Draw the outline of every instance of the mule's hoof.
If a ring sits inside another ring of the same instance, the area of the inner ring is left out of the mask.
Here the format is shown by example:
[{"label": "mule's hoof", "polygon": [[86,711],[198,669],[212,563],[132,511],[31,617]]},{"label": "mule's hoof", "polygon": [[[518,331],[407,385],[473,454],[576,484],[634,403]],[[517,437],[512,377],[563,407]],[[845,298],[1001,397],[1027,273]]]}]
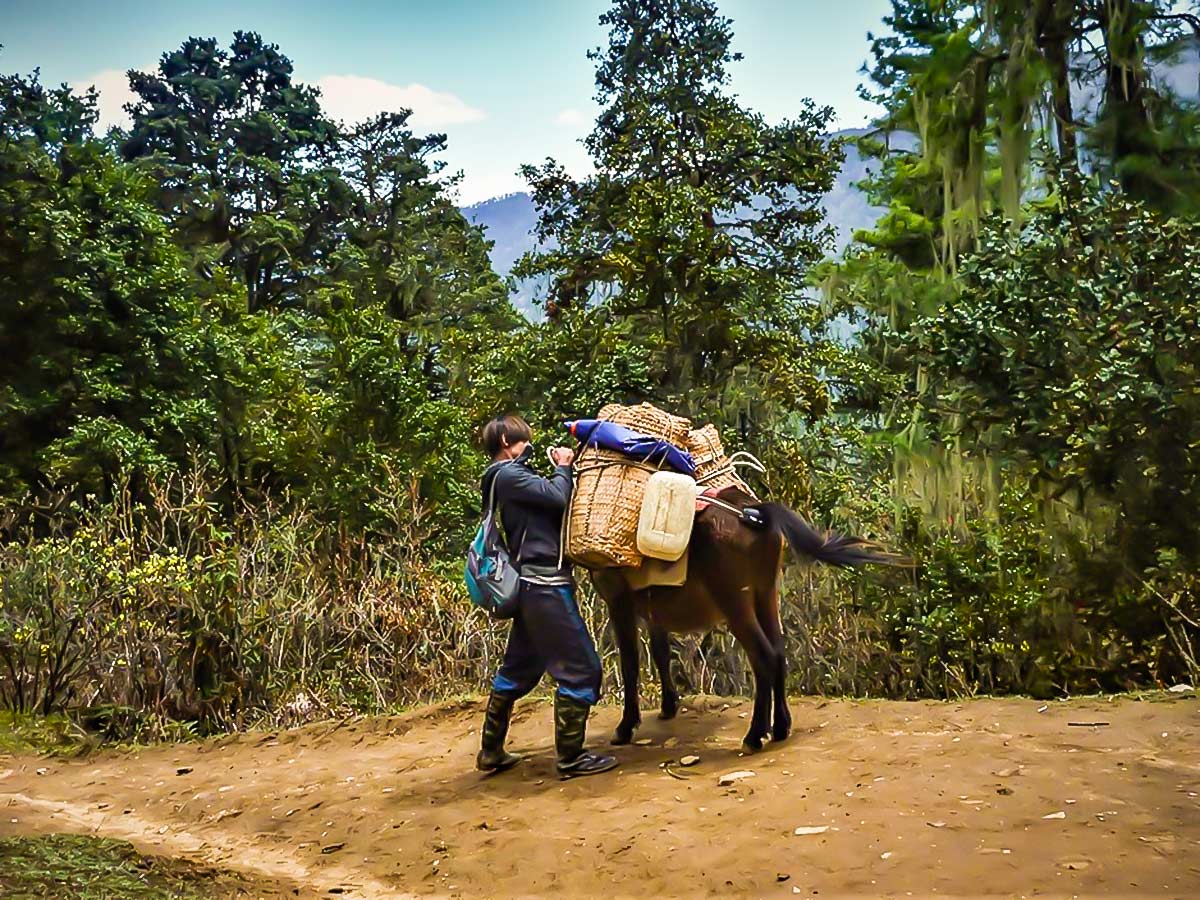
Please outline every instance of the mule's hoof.
[{"label": "mule's hoof", "polygon": [[756,738],[746,737],[742,743],[742,753],[753,754],[760,752],[763,748],[763,742],[761,738]]},{"label": "mule's hoof", "polygon": [[659,718],[661,720],[670,720],[676,717],[678,712],[678,696],[668,695],[663,698]]},{"label": "mule's hoof", "polygon": [[773,743],[777,743],[785,741],[790,737],[790,728],[787,729],[778,729],[780,730],[773,729],[771,738]]},{"label": "mule's hoof", "polygon": [[633,729],[626,730],[620,727],[618,727],[610,739],[610,744],[616,746],[622,746],[632,743],[634,731]]}]

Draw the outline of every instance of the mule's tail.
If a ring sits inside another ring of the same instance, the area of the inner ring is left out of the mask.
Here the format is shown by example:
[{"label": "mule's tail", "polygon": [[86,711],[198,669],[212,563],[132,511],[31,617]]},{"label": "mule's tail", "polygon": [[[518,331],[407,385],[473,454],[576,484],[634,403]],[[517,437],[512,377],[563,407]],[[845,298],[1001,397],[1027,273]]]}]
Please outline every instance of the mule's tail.
[{"label": "mule's tail", "polygon": [[780,504],[764,503],[755,507],[761,511],[768,527],[782,534],[796,558],[807,557],[841,567],[848,567],[866,564],[874,564],[896,566],[912,566],[912,560],[891,552],[876,543],[861,538],[830,532],[820,532],[792,510]]}]

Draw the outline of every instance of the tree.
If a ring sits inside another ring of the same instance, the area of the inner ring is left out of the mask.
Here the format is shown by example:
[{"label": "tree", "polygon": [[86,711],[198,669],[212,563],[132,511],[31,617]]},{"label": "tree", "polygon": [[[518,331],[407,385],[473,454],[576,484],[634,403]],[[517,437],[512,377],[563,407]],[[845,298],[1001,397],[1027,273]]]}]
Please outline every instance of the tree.
[{"label": "tree", "polygon": [[444,530],[456,531],[475,471],[471,421],[454,406],[471,390],[481,362],[479,349],[519,325],[502,280],[492,270],[480,229],[466,221],[445,190],[455,179],[438,179],[445,165],[436,157],[445,147],[445,135],[414,136],[406,110],[376,117],[342,133],[334,159],[352,198],[339,229],[345,237],[327,257],[327,274],[309,296],[310,327],[318,337],[309,350],[313,384],[326,402],[322,410],[322,466],[311,487],[322,503],[355,524],[375,524],[371,511],[377,486],[387,480],[388,470],[406,472],[418,481],[422,499],[439,507]]},{"label": "tree", "polygon": [[[414,136],[405,109],[352,126],[336,125],[324,115],[317,90],[294,82],[291,60],[256,34],[237,31],[228,52],[211,39],[189,38],[177,52],[165,54],[155,74],[131,73],[133,127],[121,146],[123,154],[160,177],[160,204],[170,217],[175,234],[205,276],[227,269],[245,284],[246,309],[229,324],[260,323],[260,351],[284,349],[265,383],[278,386],[276,376],[299,377],[305,386],[274,411],[262,412],[237,392],[226,395],[220,419],[222,460],[230,481],[242,492],[261,484],[285,486],[314,501],[322,513],[358,526],[371,523],[373,492],[389,468],[421,475],[425,500],[443,501],[472,462],[469,444],[445,407],[454,383],[471,382],[473,352],[492,329],[509,330],[518,323],[503,284],[491,269],[481,231],[467,222],[448,195],[438,154],[445,149],[445,135]],[[256,357],[242,357],[248,348],[230,347],[214,357],[214,365],[235,358],[257,372]],[[474,342],[455,338],[463,331],[475,333]]]},{"label": "tree", "polygon": [[94,127],[98,119],[97,107],[98,95],[94,87],[90,88],[82,95],[78,95],[65,85],[50,89],[41,83],[39,74],[36,70],[30,78],[14,75],[0,76],[0,95],[5,100],[0,110],[0,140],[6,149],[15,142],[25,142],[48,149],[81,142],[93,136]]},{"label": "tree", "polygon": [[219,261],[242,277],[250,310],[302,304],[305,284],[323,271],[323,261],[338,237],[335,226],[350,196],[330,162],[339,131],[322,113],[317,90],[293,82],[291,60],[257,34],[238,31],[228,51],[219,48],[215,39],[188,38],[177,51],[164,54],[155,73],[130,72],[130,86],[137,97],[128,110],[134,122],[121,148],[128,160],[145,160],[161,184],[161,202],[173,217],[175,229],[185,245],[220,247]]},{"label": "tree", "polygon": [[75,95],[65,88],[48,91],[34,78],[9,77],[0,82],[0,219],[7,224],[0,232],[0,463],[0,491],[10,496],[57,487],[76,487],[105,495],[119,477],[136,480],[167,469],[190,452],[207,453],[212,447],[209,429],[215,415],[204,371],[191,356],[208,328],[195,303],[189,273],[163,222],[152,205],[152,185],[144,175],[117,160],[90,132],[96,120],[95,94]]},{"label": "tree", "polygon": [[[465,220],[436,179],[444,137],[413,137],[404,111],[339,134],[324,154],[329,170],[315,170],[294,156],[285,180],[262,182],[276,208],[246,206],[226,224],[245,226],[233,239],[197,226],[198,184],[241,185],[243,200],[258,189],[242,177],[283,156],[278,146],[249,163],[243,135],[227,132],[236,147],[204,142],[208,127],[196,125],[193,143],[174,145],[183,161],[148,157],[126,162],[93,135],[95,96],[45,89],[33,78],[0,81],[0,212],[11,225],[0,237],[0,290],[6,298],[0,328],[5,385],[0,406],[0,490],[9,497],[34,490],[66,489],[105,494],[119,484],[137,486],[195,464],[222,473],[226,499],[253,502],[261,489],[286,490],[327,518],[357,527],[376,525],[377,487],[399,471],[417,478],[424,502],[448,505],[444,531],[454,532],[476,463],[468,420],[450,402],[470,393],[488,338],[517,324],[503,284],[491,269],[481,232]],[[284,222],[301,222],[318,230],[265,269],[257,238]],[[212,86],[190,76],[182,80],[194,94],[179,107],[189,113]],[[336,216],[312,205],[315,178],[333,192],[321,200]],[[253,71],[279,63],[270,49],[246,64]],[[188,157],[201,144],[215,154],[205,162]],[[290,255],[305,246],[319,252],[306,263]],[[235,45],[245,55],[255,43],[241,35]],[[157,106],[148,115],[160,128],[167,120]],[[193,62],[204,42],[187,42]],[[261,112],[259,124],[275,122],[278,114]]]},{"label": "tree", "polygon": [[1200,182],[1194,182],[1200,141],[1194,127],[1196,111],[1174,96],[1154,68],[1181,48],[1200,20],[1167,2],[1112,2],[976,0],[894,0],[884,34],[872,37],[871,96],[886,107],[877,132],[862,143],[862,150],[879,160],[878,171],[864,185],[873,203],[887,209],[874,228],[857,236],[859,244],[840,265],[824,267],[820,274],[834,312],[862,319],[857,337],[865,370],[874,372],[839,395],[848,408],[869,415],[872,427],[886,426],[906,445],[938,436],[944,421],[914,400],[929,384],[930,372],[911,356],[913,328],[956,294],[955,271],[964,254],[974,253],[982,222],[998,209],[1016,230],[1029,211],[1054,201],[1059,185],[1089,177],[1110,187],[1114,176],[1121,191],[1164,211],[1195,215]]},{"label": "tree", "polygon": [[550,284],[545,306],[552,321],[579,314],[579,307],[605,307],[614,321],[633,323],[632,333],[651,356],[652,388],[659,400],[700,416],[721,409],[728,416],[747,403],[760,415],[769,405],[819,416],[826,402],[808,329],[816,322],[802,291],[807,267],[827,250],[831,236],[818,203],[836,173],[840,155],[824,136],[831,112],[803,101],[796,119],[771,126],[727,93],[729,65],[741,58],[731,50],[732,27],[710,0],[617,0],[599,21],[610,28],[608,47],[589,54],[596,62],[597,99],[604,107],[586,143],[597,173],[577,181],[555,162],[523,167],[539,211],[538,237],[553,249],[528,255],[515,267],[518,277],[543,276]]},{"label": "tree", "polygon": [[1111,0],[1089,4],[1088,13],[1103,42],[1096,64],[1103,73],[1103,96],[1098,118],[1089,138],[1102,172],[1116,177],[1127,193],[1161,210],[1194,216],[1200,213],[1200,123],[1196,101],[1183,102],[1155,77],[1154,64],[1172,62],[1181,51],[1200,53],[1200,4],[1190,2],[1191,12],[1181,11],[1183,4],[1160,0]]},{"label": "tree", "polygon": [[[891,213],[865,241],[923,266],[953,267],[958,256],[973,245],[980,218],[997,206],[1015,222],[1029,193],[1045,186],[1034,183],[1031,149],[1041,139],[1054,148],[1041,165],[1042,172],[1064,171],[1069,175],[1088,170],[1118,179],[1127,193],[1166,211],[1195,213],[1200,189],[1200,140],[1197,136],[1195,106],[1174,96],[1153,68],[1188,48],[1194,52],[1200,33],[1200,16],[1179,11],[1171,0],[956,0],[896,0],[884,21],[890,32],[872,39],[874,93],[865,92],[887,108],[879,128],[919,135],[919,147],[893,156],[891,147],[874,140],[865,144],[866,151],[885,160],[881,177],[872,184],[875,202],[891,206]],[[1100,96],[1095,105],[1074,103],[1071,89]]]},{"label": "tree", "polygon": [[505,332],[517,326],[520,321],[508,300],[506,287],[492,269],[481,230],[467,222],[446,191],[456,183],[456,178],[440,178],[446,165],[435,157],[446,149],[445,135],[414,136],[408,124],[409,111],[379,115],[348,132],[339,149],[339,162],[347,184],[355,191],[355,199],[346,223],[347,241],[335,259],[340,287],[349,290],[354,305],[379,304],[408,330],[399,348],[411,364],[423,370],[428,378],[445,374],[446,361],[440,358],[440,342],[447,331],[485,328]]}]

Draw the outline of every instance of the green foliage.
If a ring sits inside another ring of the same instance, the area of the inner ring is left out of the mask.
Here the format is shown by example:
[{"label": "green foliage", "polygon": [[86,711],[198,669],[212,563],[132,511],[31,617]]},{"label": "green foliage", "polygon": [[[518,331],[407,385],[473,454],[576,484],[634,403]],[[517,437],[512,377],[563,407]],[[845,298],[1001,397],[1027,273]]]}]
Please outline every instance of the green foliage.
[{"label": "green foliage", "polygon": [[1010,464],[998,471],[999,488],[978,484],[983,471],[965,467],[956,473],[954,506],[932,502],[927,478],[891,478],[888,467],[895,449],[854,426],[826,424],[800,442],[810,466],[809,514],[840,529],[880,537],[905,548],[918,564],[911,572],[882,573],[871,577],[813,569],[787,575],[784,590],[794,598],[783,610],[793,682],[802,691],[913,698],[1015,692],[1044,696],[1129,689],[1195,678],[1200,629],[1194,571],[1169,550],[1139,579],[1112,579],[1106,584],[1080,564],[1106,552],[1102,539],[1086,541],[1052,518],[1042,495],[1030,489],[1025,471]]},{"label": "green foliage", "polygon": [[[519,409],[530,411],[531,420],[560,431],[562,422],[586,412],[590,415],[608,402],[640,402],[655,396],[657,386],[651,361],[646,354],[647,344],[653,345],[653,339],[638,333],[634,322],[624,320],[605,307],[569,309],[552,322],[544,322],[526,329],[521,342],[496,346],[487,369],[504,375],[495,402],[511,397]],[[484,386],[475,385],[479,393]]]},{"label": "green foliage", "polygon": [[0,754],[33,754],[59,756],[70,756],[77,755],[89,749],[91,743],[85,733],[65,715],[58,713],[47,715],[21,713],[6,709],[0,711]]},{"label": "green foliage", "polygon": [[291,60],[256,34],[237,31],[228,52],[213,39],[190,38],[176,51],[163,54],[156,73],[131,73],[130,86],[137,98],[130,108],[133,124],[121,147],[126,159],[145,159],[163,187],[161,198],[184,242],[223,248],[219,261],[237,273],[245,286],[249,309],[300,304],[303,285],[317,273],[335,235],[331,227],[349,194],[329,162],[339,129],[321,114],[318,91],[293,82]]},{"label": "green foliage", "polygon": [[[191,37],[147,73],[132,73],[132,128],[97,140],[95,98],[16,76],[0,78],[0,500],[0,706],[26,712],[72,711],[73,720],[108,737],[162,738],[442,697],[483,683],[501,644],[458,587],[461,550],[480,501],[474,430],[498,411],[526,413],[543,443],[561,441],[561,423],[612,402],[652,401],[721,427],[727,449],[752,449],[769,467],[758,489],[830,526],[879,539],[915,557],[915,571],[867,575],[790,571],[783,615],[797,688],[902,697],[1123,688],[1195,675],[1200,632],[1196,579],[1196,319],[1196,109],[1158,84],[1152,66],[1180,48],[1188,19],[1159,2],[898,0],[873,46],[872,82],[888,112],[861,148],[881,163],[863,187],[885,214],[842,261],[821,261],[830,243],[819,204],[841,159],[826,133],[831,113],[798,99],[793,118],[771,125],[729,93],[733,27],[711,0],[613,1],[607,45],[593,54],[601,113],[587,142],[596,174],[577,182],[553,161],[528,168],[544,244],[515,271],[544,285],[546,320],[525,323],[487,261],[488,242],[457,210],[441,160],[446,137],[413,133],[406,110],[358,123],[333,123],[279,48],[243,31],[229,45]],[[693,690],[748,691],[751,680],[729,634],[680,639],[678,677]],[[1074,110],[1069,85],[1081,65],[1103,89],[1096,111]],[[599,634],[604,612],[585,590],[584,611]]]},{"label": "green foliage", "polygon": [[1118,178],[1127,193],[1165,212],[1195,216],[1200,213],[1200,134],[1196,129],[1198,109],[1195,98],[1182,99],[1154,79],[1153,63],[1176,61],[1181,51],[1195,52],[1200,43],[1200,17],[1194,3],[1190,13],[1182,12],[1181,4],[1160,0],[1111,0],[1094,10],[1096,25],[1103,42],[1104,96],[1095,127],[1086,135],[1089,144],[1099,155],[1101,172]]},{"label": "green foliage", "polygon": [[[0,217],[8,224],[0,236],[0,291],[7,299],[0,313],[0,493],[70,484],[104,494],[115,476],[140,477],[161,472],[190,448],[206,452],[213,411],[191,367],[190,350],[203,339],[204,324],[180,253],[149,201],[149,180],[115,161],[101,142],[85,137],[78,143],[41,143],[37,133],[73,134],[73,128],[59,124],[41,129],[24,128],[21,96],[38,95],[38,83],[7,81],[1,102],[4,139],[0,140]],[[92,115],[90,104],[52,91],[44,116],[53,122],[79,116],[84,124]]]},{"label": "green foliage", "polygon": [[1028,496],[1011,489],[1004,496],[997,518],[976,517],[958,527],[932,527],[929,531],[915,530],[910,547],[919,548],[921,569],[914,585],[877,599],[876,612],[889,627],[903,669],[911,668],[936,693],[1030,693],[1041,696],[1096,688],[1095,682],[1072,671],[1074,645],[1087,637],[1084,628],[1054,588],[1049,573],[1051,551],[1037,526],[1037,509]]},{"label": "green foliage", "polygon": [[[1195,361],[1190,358],[1196,205],[1194,105],[1170,94],[1153,69],[1183,47],[1192,18],[1162,2],[937,2],[897,0],[873,46],[872,82],[887,112],[860,148],[881,163],[864,186],[886,213],[846,257],[817,271],[829,314],[856,324],[853,355],[840,371],[833,419],[811,438],[815,503],[867,530],[888,528],[925,562],[915,581],[869,610],[904,609],[901,619],[872,620],[875,635],[922,671],[942,659],[948,679],[921,689],[1080,690],[1177,677],[1194,668],[1195,617],[1188,612],[1198,542],[1189,511],[1194,504]],[[1101,98],[1095,107],[1073,107],[1072,79],[1095,85]],[[1013,668],[984,653],[994,638]],[[854,475],[838,458],[866,468]]]},{"label": "green foliage", "polygon": [[110,736],[163,737],[234,724],[245,716],[278,715],[298,695],[311,705],[376,705],[440,694],[429,682],[442,657],[428,639],[442,628],[479,627],[434,551],[465,543],[481,460],[472,444],[475,425],[516,390],[494,337],[521,324],[488,260],[483,235],[463,219],[438,176],[443,136],[414,137],[405,111],[345,129],[322,117],[317,92],[291,82],[291,61],[256,35],[239,33],[227,53],[210,40],[190,39],[151,75],[134,74],[133,128],[115,145],[92,137],[96,100],[15,76],[0,83],[0,212],[11,225],[0,238],[0,346],[0,493],[9,503],[0,539],[0,697],[7,708],[45,713],[66,708]]},{"label": "green foliage", "polygon": [[4,79],[0,149],[0,211],[13,226],[0,237],[0,291],[13,299],[0,314],[0,494],[12,498],[64,490],[110,498],[116,483],[134,488],[197,464],[223,475],[227,502],[265,490],[286,490],[329,520],[381,528],[371,492],[394,470],[414,473],[425,501],[446,506],[438,540],[457,534],[478,459],[470,448],[474,424],[451,405],[451,393],[470,395],[478,366],[494,336],[519,326],[479,230],[467,224],[436,177],[444,136],[414,137],[405,110],[347,130],[322,117],[317,92],[291,81],[291,61],[256,35],[238,32],[228,52],[211,40],[190,39],[151,75],[133,73],[133,126],[120,142],[126,163],[92,135],[96,100],[16,77]]},{"label": "green foliage", "polygon": [[[1087,169],[1118,177],[1129,194],[1168,212],[1196,213],[1198,153],[1195,103],[1174,95],[1155,75],[1152,63],[1168,61],[1195,45],[1200,18],[1180,12],[1170,0],[1109,0],[1099,4],[1066,0],[896,0],[884,22],[889,31],[872,39],[871,97],[883,103],[887,111],[878,124],[884,133],[902,132],[919,137],[918,148],[895,150],[872,137],[861,143],[863,151],[882,160],[881,172],[870,181],[873,200],[892,209],[865,241],[918,268],[953,267],[959,255],[974,245],[980,218],[998,207],[1009,219],[1020,219],[1022,201],[1039,188],[1030,163],[1038,141],[1054,148],[1043,153],[1042,167],[1074,174]],[[1077,84],[1091,86],[1101,97],[1097,109],[1079,105]]]},{"label": "green foliage", "polygon": [[70,511],[68,532],[48,535],[20,526],[0,549],[0,707],[47,713],[67,708],[90,729],[115,738],[173,738],[262,720],[297,721],[335,709],[385,709],[397,704],[440,697],[464,683],[478,683],[499,650],[500,636],[471,605],[459,580],[439,567],[429,537],[434,525],[411,480],[394,479],[375,486],[374,510],[391,524],[379,537],[348,537],[310,513],[282,508],[266,496],[228,522],[212,484],[199,477],[153,490],[154,503],[135,502],[125,493],[112,502]]},{"label": "green foliage", "polygon": [[1061,208],[1038,211],[1019,235],[997,224],[986,230],[979,251],[961,266],[957,299],[914,329],[930,376],[929,404],[950,414],[944,427],[984,449],[1004,452],[1025,463],[1059,495],[1070,493],[1081,501],[1094,494],[1119,506],[1122,549],[1136,566],[1149,565],[1157,547],[1174,547],[1192,562],[1200,550],[1200,534],[1192,523],[1200,465],[1194,449],[1200,442],[1200,406],[1195,392],[1200,360],[1193,334],[1200,317],[1194,290],[1200,279],[1199,227],[1193,222],[1165,219],[1116,194],[1080,196],[1064,190]]}]

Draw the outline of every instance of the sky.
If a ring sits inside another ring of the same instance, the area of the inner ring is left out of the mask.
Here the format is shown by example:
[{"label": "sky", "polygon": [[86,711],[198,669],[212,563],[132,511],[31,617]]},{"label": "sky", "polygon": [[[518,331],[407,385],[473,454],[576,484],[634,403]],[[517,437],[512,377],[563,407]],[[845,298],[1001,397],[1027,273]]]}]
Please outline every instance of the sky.
[{"label": "sky", "polygon": [[[164,51],[178,47],[188,36],[215,37],[227,46],[235,30],[256,30],[293,60],[297,79],[321,88],[324,107],[332,117],[352,123],[380,111],[411,107],[414,129],[448,135],[447,170],[463,172],[458,198],[463,205],[525,189],[518,166],[554,157],[576,175],[589,171],[587,156],[579,142],[595,120],[594,67],[586,52],[603,44],[606,35],[597,22],[608,0],[342,0],[338,3],[303,0],[227,0],[138,2],[134,0],[0,0],[0,72],[26,74],[39,67],[45,83],[99,88],[103,125],[126,122],[121,106],[128,100],[126,69],[151,70]],[[835,109],[837,129],[863,125],[876,110],[857,96],[861,66],[868,54],[867,31],[878,30],[890,0],[718,0],[721,12],[733,20],[734,48],[746,58],[732,67],[732,89],[744,104],[774,122],[793,114],[804,96]]]}]

